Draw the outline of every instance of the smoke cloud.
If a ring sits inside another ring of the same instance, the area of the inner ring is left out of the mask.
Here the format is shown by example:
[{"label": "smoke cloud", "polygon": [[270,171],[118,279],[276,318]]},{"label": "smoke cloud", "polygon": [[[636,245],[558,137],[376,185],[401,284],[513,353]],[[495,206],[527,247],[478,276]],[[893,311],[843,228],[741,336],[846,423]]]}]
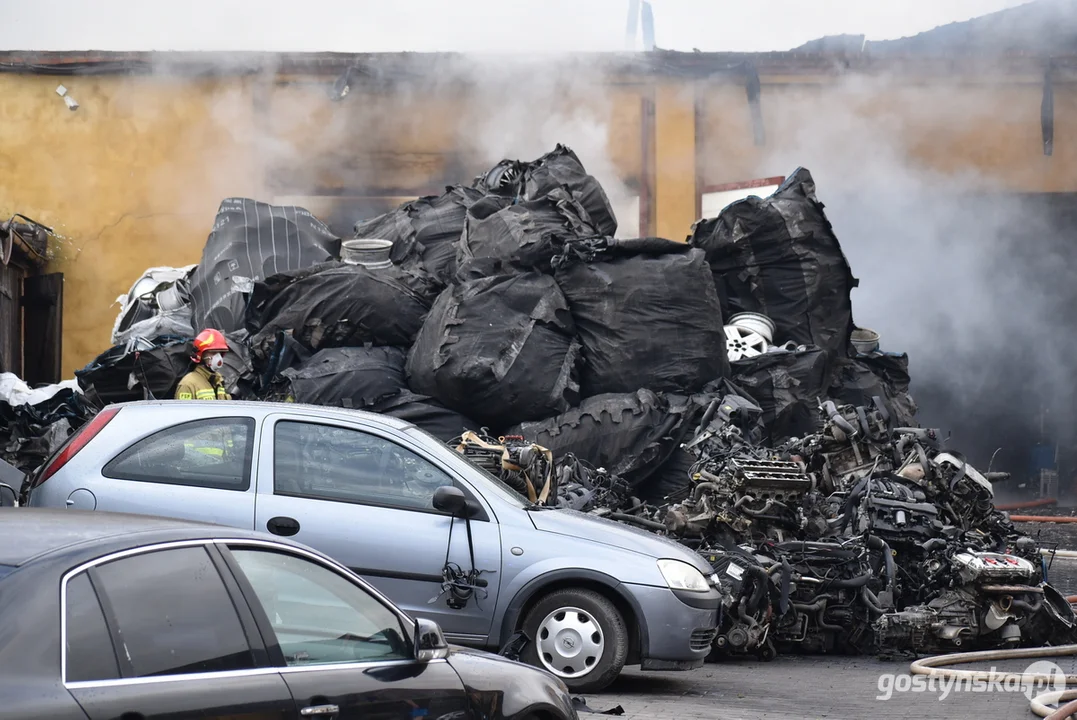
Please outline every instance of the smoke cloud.
[{"label": "smoke cloud", "polygon": [[883,350],[909,352],[913,394],[921,406],[920,422],[954,433],[950,444],[984,470],[990,462],[1023,478],[1029,471],[1029,449],[1034,443],[1061,441],[1064,460],[1074,428],[1075,379],[1071,370],[1077,339],[1066,309],[1074,302],[1077,252],[1069,241],[1074,215],[1063,196],[1017,194],[1008,186],[1035,187],[1052,159],[1043,157],[1039,123],[1039,86],[1003,84],[979,88],[942,81],[925,87],[894,77],[852,77],[822,90],[764,88],[763,103],[770,145],[763,153],[762,168],[781,174],[798,165],[808,167],[860,285],[852,294],[856,324],[881,332]]}]

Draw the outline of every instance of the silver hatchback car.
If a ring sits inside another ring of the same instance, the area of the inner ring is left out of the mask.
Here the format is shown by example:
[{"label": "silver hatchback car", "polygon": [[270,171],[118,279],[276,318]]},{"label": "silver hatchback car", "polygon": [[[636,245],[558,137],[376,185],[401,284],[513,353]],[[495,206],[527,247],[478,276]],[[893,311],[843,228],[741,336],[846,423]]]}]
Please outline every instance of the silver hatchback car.
[{"label": "silver hatchback car", "polygon": [[451,641],[483,648],[501,648],[521,631],[529,638],[522,659],[557,675],[574,691],[594,691],[609,685],[626,664],[640,664],[646,670],[690,669],[701,665],[714,637],[721,597],[718,579],[701,557],[682,546],[642,530],[576,512],[538,507],[431,435],[404,421],[362,411],[272,403],[157,401],[108,406],[69,440],[27,484],[28,505],[136,513],[192,519],[291,537],[324,552],[365,578],[411,615],[437,621]]}]

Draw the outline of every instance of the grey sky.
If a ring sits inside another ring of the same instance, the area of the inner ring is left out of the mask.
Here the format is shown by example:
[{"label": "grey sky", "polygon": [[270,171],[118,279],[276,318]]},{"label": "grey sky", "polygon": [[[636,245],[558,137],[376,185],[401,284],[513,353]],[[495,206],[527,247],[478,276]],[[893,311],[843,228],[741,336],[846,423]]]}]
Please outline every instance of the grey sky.
[{"label": "grey sky", "polygon": [[[0,49],[75,50],[255,50],[373,52],[392,51],[562,52],[623,50],[627,0],[303,0],[0,0]],[[1026,0],[706,0],[652,0],[657,46],[675,50],[734,51],[786,50],[823,35],[846,33],[863,34],[874,40],[901,37],[1027,2]]]}]

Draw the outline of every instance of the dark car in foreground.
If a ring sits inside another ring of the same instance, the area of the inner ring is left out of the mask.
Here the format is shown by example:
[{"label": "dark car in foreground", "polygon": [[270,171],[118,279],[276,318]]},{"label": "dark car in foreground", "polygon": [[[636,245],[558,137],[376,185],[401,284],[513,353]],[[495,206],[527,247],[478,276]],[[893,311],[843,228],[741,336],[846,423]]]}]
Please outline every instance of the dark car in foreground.
[{"label": "dark car in foreground", "polygon": [[563,720],[576,717],[564,684],[550,674],[493,655],[447,646],[435,622],[411,619],[352,572],[327,557],[298,544],[240,530],[160,518],[110,513],[27,509],[5,511],[0,518],[0,699],[0,717],[20,720],[197,718],[422,718],[426,720],[516,718]]}]

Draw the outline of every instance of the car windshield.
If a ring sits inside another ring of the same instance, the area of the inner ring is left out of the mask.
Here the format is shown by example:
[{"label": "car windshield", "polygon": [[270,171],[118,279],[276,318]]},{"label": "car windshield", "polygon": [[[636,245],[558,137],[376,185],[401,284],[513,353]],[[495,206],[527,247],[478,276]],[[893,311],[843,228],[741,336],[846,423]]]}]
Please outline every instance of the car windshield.
[{"label": "car windshield", "polygon": [[538,507],[527,498],[505,483],[499,478],[454,450],[450,446],[418,427],[409,427],[406,432],[420,437],[425,447],[436,453],[450,463],[455,463],[458,468],[462,465],[470,470],[478,473],[487,481],[490,488],[505,500],[521,508],[531,508]]}]

